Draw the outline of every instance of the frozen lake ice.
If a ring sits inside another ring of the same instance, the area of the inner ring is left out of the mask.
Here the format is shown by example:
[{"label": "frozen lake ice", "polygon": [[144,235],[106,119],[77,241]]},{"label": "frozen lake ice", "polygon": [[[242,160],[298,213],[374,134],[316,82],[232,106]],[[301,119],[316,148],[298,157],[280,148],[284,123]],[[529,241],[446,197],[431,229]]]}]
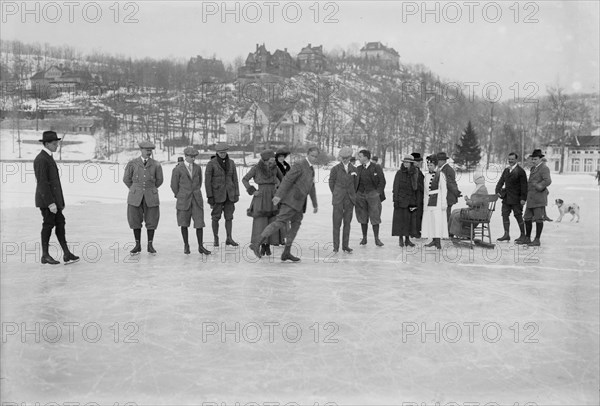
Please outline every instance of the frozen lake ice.
[{"label": "frozen lake ice", "polygon": [[[38,263],[41,217],[34,205],[35,180],[30,163],[2,163],[2,240],[1,291],[2,351],[1,401],[27,403],[71,402],[108,404],[132,402],[141,405],[284,404],[377,405],[450,403],[566,405],[597,405],[599,401],[599,190],[591,175],[553,175],[549,201],[558,198],[581,205],[581,222],[546,222],[539,250],[500,243],[494,250],[456,248],[447,240],[441,253],[423,249],[421,239],[413,250],[401,249],[390,235],[393,205],[390,199],[394,172],[386,171],[388,200],[383,203],[382,248],[374,246],[371,230],[368,246],[359,246],[360,227],[354,218],[351,239],[352,254],[331,254],[331,197],[321,170],[318,186],[319,213],[307,212],[294,247],[303,258],[300,264],[280,263],[281,246],[274,249],[274,257],[257,260],[248,249],[252,220],[244,214],[250,200],[244,191],[235,211],[234,234],[240,248],[213,248],[210,228],[205,229],[205,245],[214,255],[203,257],[195,251],[195,238],[190,232],[192,255],[184,255],[180,233],[176,224],[174,199],[168,186],[172,165],[164,166],[165,184],[160,188],[161,218],[155,238],[156,257],[146,253],[144,231],[141,256],[129,257],[133,236],[126,223],[126,188],[121,182],[123,166],[62,164],[68,239],[82,259],[78,264],[50,266]],[[499,205],[491,224],[493,240],[502,234]],[[458,181],[464,195],[474,189],[465,173]],[[493,190],[498,174],[490,170],[488,189]],[[556,219],[559,211],[549,203],[549,217]],[[517,236],[512,218],[512,238]]]}]

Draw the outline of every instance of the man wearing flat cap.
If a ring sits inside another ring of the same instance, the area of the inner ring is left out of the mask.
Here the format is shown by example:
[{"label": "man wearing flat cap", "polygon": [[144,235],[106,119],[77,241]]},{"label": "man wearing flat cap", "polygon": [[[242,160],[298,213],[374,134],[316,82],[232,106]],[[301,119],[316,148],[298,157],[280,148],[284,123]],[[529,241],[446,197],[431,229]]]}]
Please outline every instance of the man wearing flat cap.
[{"label": "man wearing flat cap", "polygon": [[348,147],[344,147],[339,151],[340,163],[331,168],[329,179],[329,187],[332,193],[333,215],[333,251],[338,253],[340,245],[340,229],[343,222],[342,245],[342,251],[349,253],[353,251],[349,246],[349,239],[354,207],[356,200],[356,191],[358,180],[356,168],[350,163],[350,159],[353,153],[352,149]]},{"label": "man wearing flat cap", "polygon": [[[540,246],[540,240],[546,215],[545,207],[547,206],[548,187],[552,182],[549,169],[543,161],[544,156],[540,149],[535,149],[530,156],[533,166],[530,171],[530,175],[528,180],[526,209],[523,219],[525,224],[526,236],[515,240],[515,244],[526,244],[530,246]],[[533,221],[536,223],[536,234],[534,240],[531,240],[532,226]]]},{"label": "man wearing flat cap", "polygon": [[210,251],[203,247],[203,229],[205,225],[204,218],[203,199],[201,187],[202,185],[202,178],[201,167],[195,164],[195,160],[199,152],[190,146],[184,149],[184,161],[174,167],[171,178],[171,188],[177,201],[176,205],[177,223],[180,228],[184,244],[184,254],[190,254],[190,249],[188,237],[188,229],[193,219],[198,245],[198,252],[205,255],[211,255]]},{"label": "man wearing flat cap", "polygon": [[57,165],[53,158],[53,153],[57,150],[60,139],[54,131],[45,131],[41,140],[39,140],[43,145],[42,150],[36,157],[33,164],[37,183],[36,187],[35,200],[36,207],[40,208],[43,220],[41,235],[41,240],[42,252],[41,263],[54,265],[61,263],[49,255],[49,242],[53,227],[63,252],[63,259],[66,264],[77,262],[79,258],[71,253],[68,247],[66,239],[65,223],[66,223],[63,211],[65,204]]},{"label": "man wearing flat cap", "polygon": [[129,226],[133,231],[136,245],[130,253],[137,254],[141,252],[141,234],[142,222],[146,225],[148,242],[147,251],[152,254],[157,254],[153,246],[153,239],[160,217],[158,188],[162,185],[164,179],[161,164],[155,160],[151,156],[155,146],[151,141],[143,141],[138,144],[141,152],[141,156],[130,161],[125,168],[123,181],[129,190],[127,201],[128,206],[127,211],[127,215]]},{"label": "man wearing flat cap", "polygon": [[235,208],[234,204],[239,200],[239,189],[238,178],[235,164],[229,157],[227,152],[229,148],[227,143],[220,142],[215,147],[216,155],[207,163],[205,174],[205,186],[208,203],[211,207],[212,228],[214,237],[214,246],[219,246],[219,222],[223,214],[225,218],[226,240],[226,245],[236,246],[240,245],[232,239],[232,225],[233,215]]},{"label": "man wearing flat cap", "polygon": [[438,171],[444,174],[446,179],[447,193],[446,197],[447,203],[446,214],[448,223],[450,223],[450,217],[452,210],[452,206],[457,203],[458,199],[462,194],[458,188],[456,181],[456,174],[453,168],[447,163],[448,157],[445,152],[437,153],[438,167]]}]

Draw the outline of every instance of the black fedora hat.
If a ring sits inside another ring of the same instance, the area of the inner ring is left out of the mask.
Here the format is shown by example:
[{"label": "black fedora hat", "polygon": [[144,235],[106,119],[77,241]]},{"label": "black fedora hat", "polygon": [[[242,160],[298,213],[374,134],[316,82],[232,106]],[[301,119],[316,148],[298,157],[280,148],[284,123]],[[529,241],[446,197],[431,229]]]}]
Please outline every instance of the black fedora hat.
[{"label": "black fedora hat", "polygon": [[420,162],[423,161],[423,160],[420,153],[415,152],[410,154],[414,157],[414,161],[416,162]]},{"label": "black fedora hat", "polygon": [[38,141],[43,143],[47,142],[58,141],[62,139],[60,138],[58,138],[56,132],[52,131],[44,131],[43,134],[43,138]]},{"label": "black fedora hat", "polygon": [[532,158],[534,157],[543,158],[545,156],[542,152],[541,149],[534,149],[533,153],[528,157]]},{"label": "black fedora hat", "polygon": [[448,156],[447,156],[446,152],[438,152],[436,156],[438,160],[448,160]]}]

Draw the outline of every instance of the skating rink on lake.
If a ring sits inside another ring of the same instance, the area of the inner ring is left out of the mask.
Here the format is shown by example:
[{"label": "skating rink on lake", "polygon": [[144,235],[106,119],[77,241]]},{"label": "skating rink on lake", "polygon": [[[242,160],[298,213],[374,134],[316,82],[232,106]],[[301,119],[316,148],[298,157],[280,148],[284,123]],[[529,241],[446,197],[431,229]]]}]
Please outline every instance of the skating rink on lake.
[{"label": "skating rink on lake", "polygon": [[[301,263],[280,263],[281,247],[274,248],[274,257],[257,260],[248,248],[252,219],[245,215],[250,199],[240,182],[241,200],[236,205],[233,234],[240,247],[213,247],[209,208],[205,202],[205,245],[214,255],[198,255],[194,232],[190,230],[191,255],[185,255],[175,216],[175,200],[169,186],[172,165],[164,165],[165,183],[160,187],[161,219],[154,241],[157,256],[146,253],[146,236],[143,230],[141,256],[130,257],[134,237],[126,222],[126,188],[121,181],[124,165],[73,164],[61,167],[66,204],[67,238],[81,261],[65,267],[53,233],[51,254],[62,263],[55,266],[39,264],[41,215],[34,205],[35,180],[31,163],[3,163],[1,196],[2,212],[1,316],[2,320],[1,395],[2,403],[79,403],[157,405],[227,405],[244,404],[359,405],[484,404],[599,405],[599,189],[591,175],[552,175],[547,213],[553,220],[559,216],[553,199],[580,204],[581,222],[545,222],[541,248],[533,249],[502,242],[492,250],[457,248],[445,239],[442,252],[422,247],[428,240],[415,240],[416,248],[403,250],[391,235],[393,171],[386,172],[388,200],[383,203],[381,234],[385,247],[375,247],[370,228],[367,246],[359,246],[360,225],[353,219],[350,245],[355,252],[332,254],[332,199],[325,179],[329,171],[319,170],[317,188],[320,211],[313,215],[310,204],[292,252],[302,256]],[[493,241],[503,234],[499,203],[491,224]],[[475,188],[468,174],[462,174],[458,185],[464,195]],[[500,174],[488,172],[487,190],[492,191]],[[511,238],[519,237],[516,222],[511,217]],[[221,220],[221,242],[225,241],[224,224]]]}]

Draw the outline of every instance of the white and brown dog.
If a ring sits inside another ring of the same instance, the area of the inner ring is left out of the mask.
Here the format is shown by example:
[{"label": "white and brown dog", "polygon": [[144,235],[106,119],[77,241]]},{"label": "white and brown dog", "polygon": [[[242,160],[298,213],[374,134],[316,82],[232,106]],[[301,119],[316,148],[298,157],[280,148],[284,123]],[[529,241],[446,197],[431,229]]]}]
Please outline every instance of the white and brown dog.
[{"label": "white and brown dog", "polygon": [[580,214],[580,207],[575,203],[567,204],[566,205],[562,199],[555,199],[555,203],[558,208],[560,215],[556,222],[561,222],[564,215],[568,213],[572,215],[571,222],[576,216],[578,223],[580,218],[579,212]]}]

